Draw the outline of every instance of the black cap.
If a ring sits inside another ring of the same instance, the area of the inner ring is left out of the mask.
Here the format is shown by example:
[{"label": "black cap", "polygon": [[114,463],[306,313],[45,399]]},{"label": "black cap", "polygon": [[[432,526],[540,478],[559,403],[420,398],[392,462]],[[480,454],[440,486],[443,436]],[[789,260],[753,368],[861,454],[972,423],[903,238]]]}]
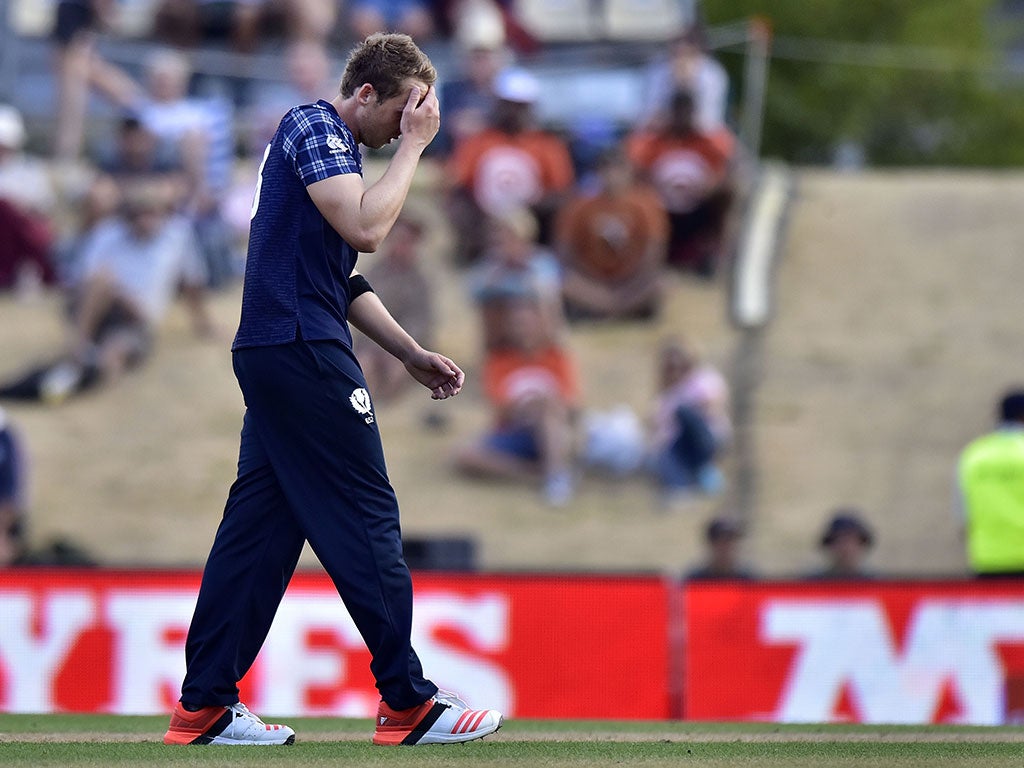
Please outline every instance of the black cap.
[{"label": "black cap", "polygon": [[856,512],[848,510],[841,510],[836,512],[823,533],[821,540],[821,546],[830,546],[839,535],[852,532],[858,535],[862,543],[868,546],[873,545],[873,533],[866,523],[862,521]]}]

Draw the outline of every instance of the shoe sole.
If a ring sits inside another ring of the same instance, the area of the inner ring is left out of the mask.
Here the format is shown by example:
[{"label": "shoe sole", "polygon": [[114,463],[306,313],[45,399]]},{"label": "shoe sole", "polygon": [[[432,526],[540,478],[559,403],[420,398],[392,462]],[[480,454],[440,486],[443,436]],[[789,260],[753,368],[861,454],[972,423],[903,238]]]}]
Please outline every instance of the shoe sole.
[{"label": "shoe sole", "polygon": [[478,740],[497,732],[502,727],[504,720],[503,717],[492,729],[460,734],[435,734],[425,733],[419,740],[412,744],[407,744],[400,738],[394,740],[397,735],[391,736],[388,741],[381,740],[375,735],[373,743],[380,746],[423,746],[465,743]]},{"label": "shoe sole", "polygon": [[232,746],[290,746],[294,744],[296,735],[292,734],[283,741],[245,741],[228,739],[220,736],[214,737],[211,741],[207,742],[209,745]]}]

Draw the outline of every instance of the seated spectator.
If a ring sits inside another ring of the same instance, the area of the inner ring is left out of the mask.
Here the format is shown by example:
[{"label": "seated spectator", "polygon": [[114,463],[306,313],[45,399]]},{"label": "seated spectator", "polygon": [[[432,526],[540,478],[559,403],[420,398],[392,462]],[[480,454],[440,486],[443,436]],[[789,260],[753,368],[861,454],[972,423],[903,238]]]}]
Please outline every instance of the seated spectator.
[{"label": "seated spectator", "polygon": [[568,202],[558,216],[556,229],[557,249],[563,268],[562,293],[569,320],[650,318],[657,313],[661,299],[661,277],[665,262],[668,231],[668,216],[657,194],[649,185],[636,182],[631,164],[620,147],[604,152],[598,163],[600,186],[595,194],[578,196]]},{"label": "seated spectator", "polygon": [[56,246],[56,259],[59,282],[65,290],[81,283],[81,253],[92,232],[101,223],[117,215],[121,208],[122,197],[122,189],[110,175],[101,172],[97,174],[79,196],[70,199],[74,215],[69,217],[68,232]]},{"label": "seated spectator", "polygon": [[320,44],[308,41],[301,41],[289,46],[285,56],[285,73],[287,78],[284,82],[260,84],[240,126],[246,153],[258,163],[287,111],[297,105],[314,103],[321,98],[327,98],[338,91],[340,79],[332,77],[332,62],[326,49]]},{"label": "seated spectator", "polygon": [[196,238],[205,262],[210,287],[221,287],[241,273],[242,256],[234,246],[232,233],[223,217],[222,204],[226,191],[231,187],[234,158],[233,107],[223,97],[199,98],[188,95],[190,68],[187,60],[180,52],[161,50],[153,53],[146,62],[146,95],[127,107],[135,112],[140,123],[157,137],[161,150],[182,158],[189,187],[186,213],[193,223]]},{"label": "seated spectator", "polygon": [[117,5],[116,0],[58,0],[52,37],[55,49],[57,100],[54,154],[57,159],[65,162],[77,160],[83,148],[89,95],[93,89],[115,103],[122,103],[132,99],[139,88],[124,70],[103,58],[95,47],[99,32],[110,24]]},{"label": "seated spectator", "polygon": [[209,335],[213,329],[203,298],[205,275],[189,224],[178,215],[170,215],[167,191],[153,185],[134,189],[124,200],[124,214],[99,223],[89,236],[82,255],[82,283],[77,288],[70,316],[67,351],[55,360],[33,368],[0,387],[0,397],[57,402],[100,383],[113,381],[126,371],[140,364],[150,353],[154,336],[173,298],[180,289],[188,301],[197,334]]},{"label": "seated spectator", "polygon": [[228,44],[237,51],[250,52],[257,48],[265,31],[272,27],[267,23],[268,17],[281,22],[284,18],[277,3],[267,0],[160,0],[155,9],[153,31],[157,40],[181,48],[191,48],[204,43]]},{"label": "seated spectator", "polygon": [[527,209],[511,210],[487,220],[489,246],[480,262],[469,272],[468,279],[471,297],[481,313],[484,350],[488,350],[501,345],[507,333],[507,307],[524,296],[536,300],[544,325],[544,332],[550,339],[558,339],[562,334],[565,323],[561,303],[561,281],[559,265],[551,252],[537,244],[537,221]]},{"label": "seated spectator", "polygon": [[27,214],[49,222],[54,213],[58,201],[57,191],[52,179],[50,171],[44,159],[26,150],[27,133],[21,112],[11,105],[0,104],[0,199],[5,199]]},{"label": "seated spectator", "polygon": [[[405,330],[422,344],[429,347],[433,336],[434,317],[433,294],[428,278],[421,265],[424,231],[425,225],[411,214],[402,213],[376,255],[365,260],[370,264],[362,273],[393,316]],[[381,403],[394,399],[415,381],[407,372],[402,362],[360,334],[357,338],[356,353],[367,380],[374,401]]]},{"label": "seated spectator", "polygon": [[674,92],[685,91],[692,93],[694,98],[695,124],[703,133],[714,133],[725,125],[729,80],[724,67],[708,52],[704,30],[698,25],[693,25],[669,43],[665,51],[650,62],[646,71],[646,89],[644,111],[639,122],[642,126],[650,128],[667,119]]},{"label": "seated spectator", "polygon": [[450,76],[442,78],[437,89],[443,117],[438,134],[429,147],[432,152],[443,155],[449,155],[454,147],[463,143],[471,136],[486,129],[496,101],[494,86],[496,76],[510,64],[512,56],[505,44],[504,22],[500,10],[487,0],[469,0],[458,5],[466,11],[460,14],[455,31],[455,57],[454,70]]},{"label": "seated spectator", "polygon": [[722,260],[727,222],[734,198],[733,166],[736,152],[736,143],[732,133],[723,127],[712,133],[701,132],[694,120],[694,104],[692,94],[680,90],[673,97],[668,119],[663,127],[635,131],[628,138],[627,149],[632,162],[659,193],[670,217],[668,264],[708,277],[715,275]]},{"label": "seated spectator", "polygon": [[144,125],[137,116],[129,114],[121,119],[112,146],[97,159],[98,169],[108,175],[122,188],[138,182],[164,181],[173,187],[174,196],[171,202],[174,208],[180,210],[185,206],[188,189],[184,165],[177,146],[173,143],[161,143],[155,133]]},{"label": "seated spectator", "polygon": [[11,105],[0,105],[0,290],[15,289],[25,293],[40,283],[52,284],[57,280],[53,262],[54,230],[53,219],[57,196],[44,161],[24,151],[26,132],[21,113]]},{"label": "seated spectator", "polygon": [[57,275],[51,256],[53,238],[49,230],[37,220],[27,215],[5,199],[0,198],[0,292],[11,291],[20,296],[28,297],[42,284],[56,283]]},{"label": "seated spectator", "polygon": [[713,494],[720,492],[723,484],[722,472],[715,462],[731,441],[732,427],[729,411],[729,390],[726,380],[716,368],[701,360],[693,344],[683,339],[673,338],[662,343],[658,359],[658,393],[652,420],[651,461],[656,481],[667,502],[671,503],[675,497],[684,497],[693,490]]},{"label": "seated spectator", "polygon": [[533,105],[540,93],[540,82],[526,70],[511,68],[503,71],[496,78],[494,86],[496,101],[489,128],[474,134],[455,146],[450,162],[448,211],[456,241],[455,261],[462,266],[477,261],[485,246],[485,219],[514,209],[528,207],[537,218],[539,229],[538,241],[550,246],[552,238],[552,219],[572,189],[575,179],[571,156],[566,143],[556,136],[535,126]]},{"label": "seated spectator", "polygon": [[0,568],[17,564],[23,559],[27,551],[25,532],[25,497],[24,456],[19,437],[9,420],[5,411],[0,407]]},{"label": "seated spectator", "polygon": [[836,511],[821,536],[820,545],[825,555],[827,562],[824,569],[810,574],[811,579],[868,579],[874,576],[865,568],[865,561],[873,544],[873,535],[871,530],[861,517],[857,510],[840,509]]},{"label": "seated spectator", "polygon": [[431,38],[435,32],[435,21],[431,3],[426,0],[349,0],[348,25],[351,32],[357,39],[362,39],[376,32],[389,31],[405,33],[421,41]]},{"label": "seated spectator", "polygon": [[727,516],[717,516],[708,523],[705,529],[706,558],[702,564],[688,572],[685,576],[686,580],[749,580],[754,578],[752,572],[742,565],[739,554],[741,541],[744,535],[743,525],[734,518]]},{"label": "seated spectator", "polygon": [[554,507],[569,503],[574,492],[572,471],[574,444],[574,419],[579,399],[579,385],[576,364],[568,350],[556,344],[547,332],[541,307],[535,298],[523,297],[509,303],[503,343],[486,354],[483,376],[484,389],[493,414],[493,426],[482,438],[461,449],[456,456],[456,469],[469,476],[541,482],[546,502]]},{"label": "seated spectator", "polygon": [[101,222],[118,214],[123,197],[139,186],[156,186],[165,191],[170,209],[179,212],[187,208],[190,189],[183,164],[174,145],[164,144],[134,116],[129,114],[121,119],[112,145],[103,147],[96,164],[98,171],[80,199],[75,201],[77,220],[70,235],[59,248],[61,276],[66,286],[77,284],[81,279],[81,252],[93,229]]}]

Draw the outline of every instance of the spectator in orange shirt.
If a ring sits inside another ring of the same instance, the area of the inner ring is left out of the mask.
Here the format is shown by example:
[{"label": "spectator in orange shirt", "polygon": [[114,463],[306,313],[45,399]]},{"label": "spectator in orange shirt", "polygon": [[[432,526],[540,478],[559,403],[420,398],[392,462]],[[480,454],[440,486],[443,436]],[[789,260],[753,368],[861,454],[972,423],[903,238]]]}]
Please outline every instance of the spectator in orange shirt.
[{"label": "spectator in orange shirt", "polygon": [[572,190],[575,179],[571,156],[566,143],[556,136],[535,126],[533,108],[540,92],[540,82],[523,69],[509,68],[498,74],[494,86],[496,100],[490,128],[470,136],[455,146],[450,162],[448,211],[456,239],[456,262],[463,265],[474,262],[480,255],[485,245],[485,218],[527,206],[539,220],[541,244],[550,245],[552,217]]},{"label": "spectator in orange shirt", "polygon": [[463,473],[475,477],[541,481],[545,500],[554,507],[569,503],[573,493],[572,467],[574,438],[574,417],[580,395],[576,363],[567,350],[554,343],[549,334],[540,302],[534,297],[524,295],[508,305],[505,342],[487,353],[483,377],[484,391],[493,412],[493,427],[479,439],[456,454],[456,466]]},{"label": "spectator in orange shirt", "polygon": [[733,135],[725,126],[707,134],[696,127],[693,94],[679,90],[673,97],[666,124],[660,128],[636,131],[627,140],[628,153],[633,163],[657,190],[669,213],[670,227],[668,263],[673,266],[694,271],[708,277],[714,275],[720,263],[727,220],[734,198],[732,171],[736,153],[736,143]]},{"label": "spectator in orange shirt", "polygon": [[592,195],[579,195],[568,203],[559,214],[556,227],[558,251],[563,266],[562,291],[566,313],[570,320],[594,318],[608,319],[649,318],[657,312],[661,299],[661,272],[665,262],[669,226],[667,213],[656,191],[646,184],[639,182],[621,146],[615,146],[606,151],[598,161],[599,191]]}]

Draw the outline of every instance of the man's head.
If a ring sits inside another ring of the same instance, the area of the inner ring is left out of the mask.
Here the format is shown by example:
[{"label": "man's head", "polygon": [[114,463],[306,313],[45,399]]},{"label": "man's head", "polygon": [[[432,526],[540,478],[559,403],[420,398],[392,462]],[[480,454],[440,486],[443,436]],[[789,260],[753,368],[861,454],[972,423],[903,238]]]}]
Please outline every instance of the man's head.
[{"label": "man's head", "polygon": [[496,77],[493,86],[496,101],[492,121],[497,128],[511,134],[518,133],[528,128],[533,120],[535,104],[540,97],[541,89],[540,82],[532,73],[517,67],[503,69]]},{"label": "man's head", "polygon": [[191,77],[191,68],[188,58],[181,52],[169,49],[162,49],[154,52],[147,57],[145,64],[145,77],[150,96],[157,102],[174,102],[186,97],[188,93],[189,81]]},{"label": "man's head", "polygon": [[0,157],[16,154],[22,150],[26,137],[26,131],[24,121],[19,110],[10,105],[0,104]]},{"label": "man's head", "polygon": [[125,219],[136,239],[142,241],[150,240],[156,235],[166,220],[170,209],[170,193],[167,185],[157,181],[141,181],[126,187],[122,204],[122,211]]},{"label": "man's head", "polygon": [[864,560],[874,541],[873,533],[856,510],[839,509],[835,512],[822,535],[820,545],[828,554],[832,571],[836,574],[854,576],[860,574]]},{"label": "man's head", "polygon": [[437,71],[428,58],[408,35],[392,33],[376,33],[368,37],[351,51],[341,80],[340,93],[345,98],[352,97],[363,84],[371,84],[379,103],[407,92],[407,82],[414,81],[430,86],[436,84]]},{"label": "man's head", "polygon": [[693,340],[682,336],[672,336],[663,340],[660,347],[658,358],[658,376],[661,387],[667,389],[686,378],[697,366],[700,361],[700,353],[696,344]]},{"label": "man's head", "polygon": [[401,135],[403,115],[414,89],[419,93],[420,105],[436,81],[437,73],[430,61],[407,34],[377,33],[368,37],[351,51],[341,82],[340,97],[344,103],[351,105],[351,112],[343,115],[357,141],[371,148],[380,148]]},{"label": "man's head", "polygon": [[1024,423],[1024,390],[1017,389],[1006,393],[1000,402],[999,417],[1002,422],[1011,423]]},{"label": "man's head", "polygon": [[705,536],[711,560],[711,566],[718,572],[725,574],[736,570],[739,544],[744,532],[740,521],[730,516],[722,515],[714,518],[708,523],[705,529]]},{"label": "man's head", "polygon": [[118,135],[120,159],[127,168],[134,170],[148,170],[154,159],[158,145],[158,138],[134,116],[127,116],[121,120]]},{"label": "man's head", "polygon": [[693,132],[695,128],[695,103],[693,95],[690,91],[682,89],[675,92],[671,99],[669,107],[667,126],[670,132],[677,135],[687,135]]},{"label": "man's head", "polygon": [[539,230],[536,216],[527,208],[513,208],[490,218],[489,240],[497,257],[505,264],[524,269],[535,253],[537,237]]}]

